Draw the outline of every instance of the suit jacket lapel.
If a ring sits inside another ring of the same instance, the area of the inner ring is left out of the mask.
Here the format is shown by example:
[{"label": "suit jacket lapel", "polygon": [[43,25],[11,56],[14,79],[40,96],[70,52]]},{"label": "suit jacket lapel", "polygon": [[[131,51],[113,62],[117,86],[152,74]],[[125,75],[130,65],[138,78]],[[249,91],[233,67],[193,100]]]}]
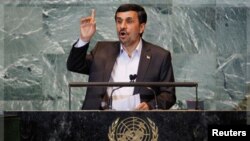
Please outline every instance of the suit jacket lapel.
[{"label": "suit jacket lapel", "polygon": [[[137,76],[137,77],[136,81],[139,82],[143,82],[150,63],[151,57],[151,53],[150,48],[148,44],[148,43],[143,40],[142,45],[142,49],[139,65]],[[134,91],[134,95],[135,94],[139,93],[140,89],[140,87],[135,87]]]},{"label": "suit jacket lapel", "polygon": [[114,44],[111,44],[112,48],[106,52],[107,54],[107,62],[105,66],[104,82],[108,82],[110,78],[112,70],[113,70],[113,67],[116,61],[117,57],[119,54],[120,50],[120,46],[119,42],[115,42]]}]

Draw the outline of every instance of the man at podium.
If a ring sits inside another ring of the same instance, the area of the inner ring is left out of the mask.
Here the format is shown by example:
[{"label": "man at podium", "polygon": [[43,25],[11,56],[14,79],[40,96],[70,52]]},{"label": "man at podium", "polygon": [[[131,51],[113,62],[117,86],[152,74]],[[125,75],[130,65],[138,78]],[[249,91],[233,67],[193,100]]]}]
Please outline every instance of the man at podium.
[{"label": "man at podium", "polygon": [[[93,8],[91,16],[80,19],[80,37],[73,46],[69,55],[67,62],[67,66],[68,70],[75,72],[89,75],[89,82],[128,82],[132,81],[141,82],[174,82],[174,78],[173,69],[171,61],[171,56],[170,52],[158,46],[148,42],[143,39],[142,36],[146,26],[147,18],[147,14],[142,6],[135,4],[124,4],[119,6],[115,14],[115,19],[117,34],[119,41],[99,41],[93,50],[88,55],[87,51],[91,40],[96,31],[95,11]],[[84,102],[82,108],[84,110],[93,110],[104,109],[112,105],[110,109],[119,110],[148,110],[157,108],[162,109],[168,109],[176,103],[175,88],[173,87],[155,87],[151,88],[145,87],[111,87],[107,88],[99,87],[89,87],[87,90]]]}]

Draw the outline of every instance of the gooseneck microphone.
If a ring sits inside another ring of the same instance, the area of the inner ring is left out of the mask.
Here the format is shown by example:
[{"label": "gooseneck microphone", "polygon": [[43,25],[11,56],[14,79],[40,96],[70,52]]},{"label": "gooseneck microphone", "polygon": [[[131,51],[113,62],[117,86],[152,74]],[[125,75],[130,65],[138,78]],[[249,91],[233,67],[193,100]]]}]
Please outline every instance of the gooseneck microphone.
[{"label": "gooseneck microphone", "polygon": [[[113,98],[113,93],[117,90],[123,87],[124,86],[119,86],[121,87],[118,87],[112,90],[112,92],[111,92],[108,104],[109,106],[108,107],[111,111],[113,109],[112,104],[113,99],[112,96]],[[136,77],[137,79],[137,74],[131,74],[129,75],[130,81],[131,82],[135,82]]]},{"label": "gooseneck microphone", "polygon": [[137,79],[137,74],[132,74],[134,75],[130,74],[129,76],[130,80],[130,82],[135,82],[136,77]]},{"label": "gooseneck microphone", "polygon": [[149,90],[152,91],[154,95],[155,105],[155,109],[159,110],[158,109],[158,104],[155,90],[154,90],[150,87],[145,87]]},{"label": "gooseneck microphone", "polygon": [[109,109],[112,110],[112,100],[114,99],[112,99],[114,91],[118,90],[119,89],[123,87],[121,86],[119,87],[118,87],[114,89],[112,89],[112,91],[110,95],[109,102]]},{"label": "gooseneck microphone", "polygon": [[[158,109],[158,104],[155,90],[154,90],[150,87],[146,87],[148,90],[152,91],[154,95],[155,105],[155,109]],[[128,77],[130,78],[130,82],[135,82],[136,77],[137,79],[137,74],[132,75],[132,74]]]}]

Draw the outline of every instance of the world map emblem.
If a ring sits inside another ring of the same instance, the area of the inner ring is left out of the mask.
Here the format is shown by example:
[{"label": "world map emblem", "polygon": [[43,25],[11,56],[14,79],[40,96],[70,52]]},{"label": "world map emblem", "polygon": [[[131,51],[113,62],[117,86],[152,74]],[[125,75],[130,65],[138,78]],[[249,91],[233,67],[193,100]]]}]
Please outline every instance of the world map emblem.
[{"label": "world map emblem", "polygon": [[109,128],[109,130],[108,137],[110,141],[157,141],[158,139],[158,128],[152,120],[148,118],[146,118],[146,120],[136,117],[129,117],[122,120],[119,118],[116,119]]}]

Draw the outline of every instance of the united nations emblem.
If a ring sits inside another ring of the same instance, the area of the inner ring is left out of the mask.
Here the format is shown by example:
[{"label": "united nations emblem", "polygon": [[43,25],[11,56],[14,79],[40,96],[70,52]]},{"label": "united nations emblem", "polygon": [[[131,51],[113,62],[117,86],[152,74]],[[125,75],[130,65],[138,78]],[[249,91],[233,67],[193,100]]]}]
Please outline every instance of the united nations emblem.
[{"label": "united nations emblem", "polygon": [[145,120],[142,119],[137,117],[129,117],[120,121],[120,118],[117,118],[112,124],[109,128],[109,130],[108,137],[110,141],[157,141],[158,139],[158,128],[153,121],[148,118]]}]

